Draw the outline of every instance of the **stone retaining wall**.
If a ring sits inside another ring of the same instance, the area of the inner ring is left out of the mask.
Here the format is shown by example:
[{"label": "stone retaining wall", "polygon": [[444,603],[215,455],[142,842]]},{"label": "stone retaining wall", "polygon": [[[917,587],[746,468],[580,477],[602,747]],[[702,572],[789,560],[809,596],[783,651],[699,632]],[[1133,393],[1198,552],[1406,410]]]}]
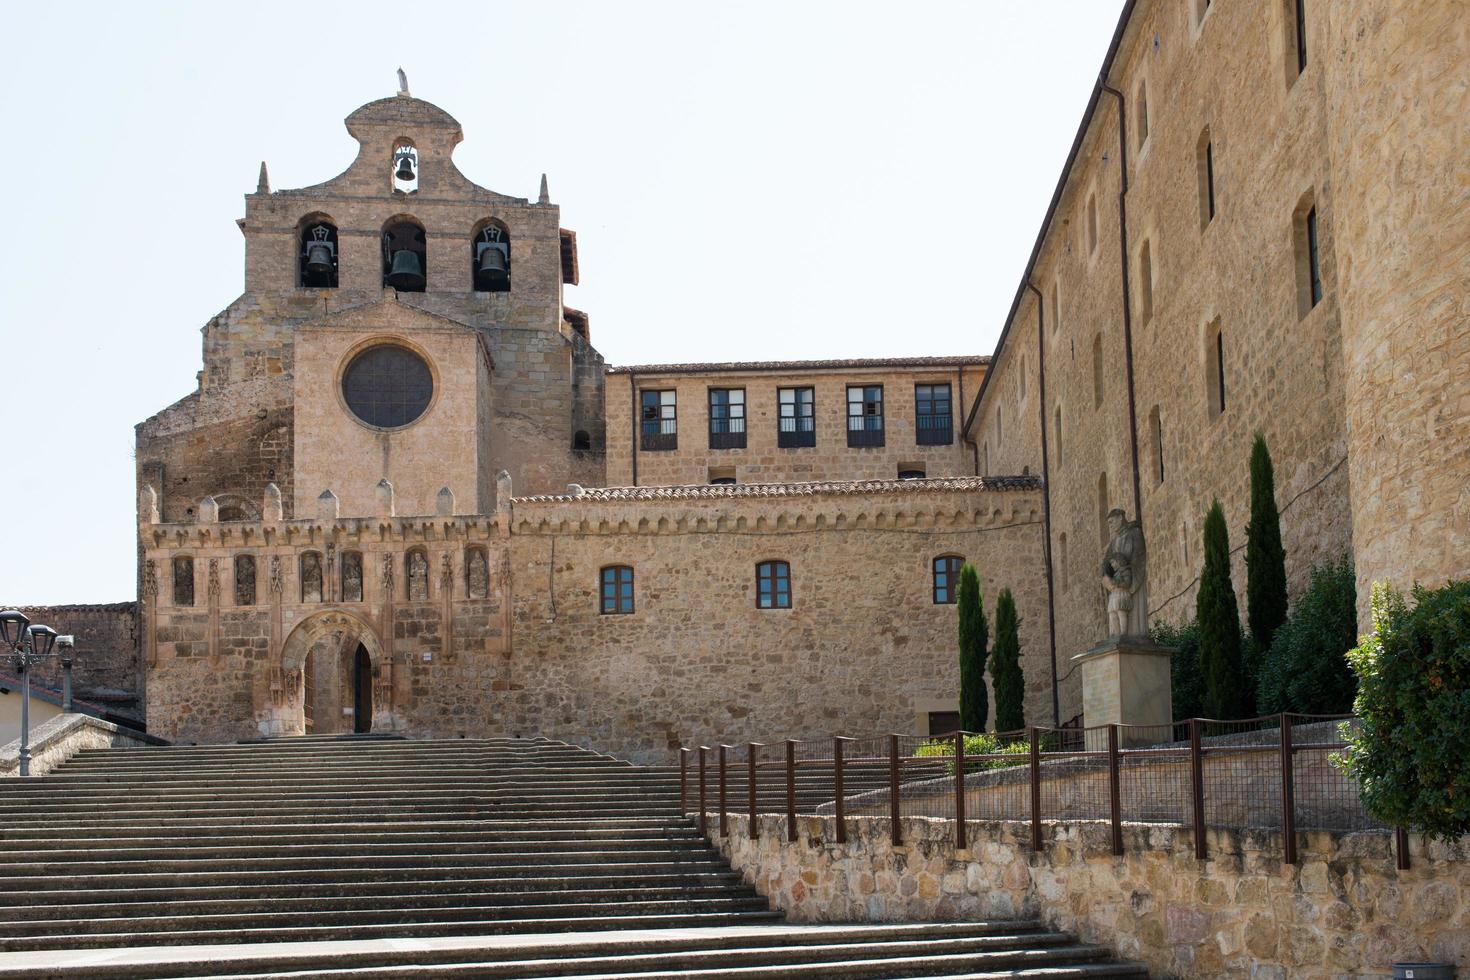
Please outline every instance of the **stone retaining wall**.
[{"label": "stone retaining wall", "polygon": [[1144,962],[1154,976],[1315,980],[1388,974],[1395,961],[1434,959],[1470,967],[1470,838],[1448,846],[1411,837],[1412,870],[1396,871],[1389,834],[1316,832],[1299,835],[1299,865],[1284,865],[1278,832],[1210,830],[1208,861],[1197,861],[1187,829],[1157,825],[1124,825],[1124,856],[1112,856],[1106,822],[1046,823],[1044,850],[1032,853],[1027,823],[969,821],[967,851],[956,851],[952,821],[905,817],[900,826],[903,845],[893,847],[887,818],[848,818],[848,843],[835,845],[835,826],[831,817],[799,817],[797,842],[786,841],[784,817],[761,816],[759,840],[751,841],[747,817],[729,815],[729,837],[719,837],[717,813],[709,821],[712,839],[737,870],[793,922],[853,922],[1038,917],[1050,926],[1111,947],[1123,958]]},{"label": "stone retaining wall", "polygon": [[[168,744],[164,740],[87,715],[72,713],[59,715],[36,727],[31,733],[31,776],[44,775],[84,749]],[[0,778],[19,776],[19,739],[0,748]]]}]

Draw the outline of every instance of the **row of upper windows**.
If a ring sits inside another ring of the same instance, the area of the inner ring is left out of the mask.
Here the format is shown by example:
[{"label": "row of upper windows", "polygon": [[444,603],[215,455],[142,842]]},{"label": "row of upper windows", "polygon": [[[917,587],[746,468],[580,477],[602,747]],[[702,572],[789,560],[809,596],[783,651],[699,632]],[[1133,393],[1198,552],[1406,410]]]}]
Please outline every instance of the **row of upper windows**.
[{"label": "row of upper windows", "polygon": [[[755,599],[757,609],[792,609],[793,596],[790,565],[786,561],[770,560],[757,563],[755,571]],[[603,615],[632,614],[635,610],[634,587],[634,568],[626,565],[604,566],[600,572],[600,610]],[[931,594],[934,605],[956,604],[960,570],[964,563],[963,556],[944,555],[934,558],[932,564]]]},{"label": "row of upper windows", "polygon": [[[297,561],[299,602],[306,603],[330,601],[364,602],[364,560],[361,552],[347,551],[324,559],[321,551],[302,552]],[[427,554],[422,548],[413,548],[403,556],[403,598],[409,601],[429,601],[430,566]],[[486,548],[471,545],[463,555],[464,599],[486,599],[489,593],[489,563]],[[249,554],[241,554],[234,557],[234,606],[251,606],[257,603],[257,557]],[[175,607],[195,605],[195,570],[193,556],[177,556],[172,561],[172,596]],[[217,582],[210,585],[211,591],[218,586]],[[334,584],[337,595],[330,594]]]},{"label": "row of upper windows", "polygon": [[[848,447],[880,447],[885,445],[884,392],[883,385],[849,385],[846,389],[846,426]],[[710,449],[746,449],[747,420],[745,388],[709,388],[708,393],[708,432]],[[640,448],[645,451],[677,450],[678,428],[677,392],[672,389],[640,389]],[[953,408],[949,383],[928,383],[915,385],[915,441],[917,445],[948,445],[953,443]],[[777,445],[781,448],[805,448],[816,446],[815,388],[811,387],[778,388]]]},{"label": "row of upper windows", "polygon": [[[390,220],[382,229],[382,284],[402,292],[421,292],[426,289],[428,273],[425,229],[415,218],[399,217]],[[485,219],[472,232],[467,253],[474,290],[478,292],[508,292],[511,286],[511,251],[509,229],[494,219]],[[336,288],[339,282],[338,229],[328,218],[318,216],[304,221],[297,242],[297,285],[307,288]]]}]

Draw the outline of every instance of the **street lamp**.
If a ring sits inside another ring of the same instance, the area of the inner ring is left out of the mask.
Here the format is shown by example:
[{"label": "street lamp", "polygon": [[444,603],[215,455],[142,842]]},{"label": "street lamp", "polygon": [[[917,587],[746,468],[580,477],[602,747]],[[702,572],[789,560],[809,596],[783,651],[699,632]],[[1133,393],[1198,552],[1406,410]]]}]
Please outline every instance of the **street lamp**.
[{"label": "street lamp", "polygon": [[46,625],[30,625],[28,618],[16,610],[0,611],[0,641],[11,648],[23,678],[21,737],[19,756],[20,776],[30,775],[29,721],[30,668],[49,657],[58,638],[57,631]]}]

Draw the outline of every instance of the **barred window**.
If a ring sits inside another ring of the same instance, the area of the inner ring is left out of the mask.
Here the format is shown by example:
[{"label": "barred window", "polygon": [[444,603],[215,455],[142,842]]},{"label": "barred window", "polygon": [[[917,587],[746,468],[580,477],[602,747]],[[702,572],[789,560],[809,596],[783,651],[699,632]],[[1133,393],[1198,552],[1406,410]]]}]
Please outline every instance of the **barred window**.
[{"label": "barred window", "polygon": [[709,449],[742,449],[746,447],[745,389],[741,388],[711,388],[709,392]]},{"label": "barred window", "polygon": [[604,567],[601,571],[601,611],[602,615],[629,614],[634,612],[633,569],[628,566],[619,565]]},{"label": "barred window", "polygon": [[782,609],[791,607],[791,589],[789,564],[784,561],[766,561],[757,565],[757,606],[761,609]]},{"label": "barred window", "polygon": [[677,429],[676,392],[672,390],[646,390],[641,392],[641,448],[646,451],[663,450],[677,449]]},{"label": "barred window", "polygon": [[947,445],[953,442],[951,386],[946,384],[916,384],[916,443],[920,445]]},{"label": "barred window", "polygon": [[779,417],[778,422],[778,448],[815,447],[814,402],[814,388],[810,387],[778,388]]},{"label": "barred window", "polygon": [[883,390],[881,385],[851,386],[847,387],[848,417],[848,447],[880,447],[884,445]]}]

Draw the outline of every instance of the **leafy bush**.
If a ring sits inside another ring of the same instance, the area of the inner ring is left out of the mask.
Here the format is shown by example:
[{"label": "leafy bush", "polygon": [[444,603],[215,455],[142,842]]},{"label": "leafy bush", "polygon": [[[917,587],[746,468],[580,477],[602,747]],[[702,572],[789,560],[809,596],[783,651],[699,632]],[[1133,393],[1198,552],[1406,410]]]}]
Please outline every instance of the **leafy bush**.
[{"label": "leafy bush", "polygon": [[1151,631],[1154,642],[1176,648],[1176,652],[1171,659],[1171,691],[1173,715],[1175,720],[1201,716],[1204,686],[1200,668],[1198,623],[1195,619],[1181,626],[1170,625],[1160,620],[1155,622]]},{"label": "leafy bush", "polygon": [[1314,713],[1343,713],[1351,711],[1357,684],[1345,654],[1357,644],[1356,583],[1351,560],[1347,556],[1315,567],[1309,588],[1301,595],[1260,662],[1257,685],[1257,708],[1263,713],[1291,712]]},{"label": "leafy bush", "polygon": [[[1025,741],[1014,741],[1002,743],[994,733],[968,734],[964,736],[964,746],[966,757],[966,773],[1011,767],[1029,764],[1029,744]],[[951,739],[932,739],[921,744],[914,752],[915,757],[944,757],[946,773],[954,774],[953,743]],[[976,759],[971,756],[994,754],[1017,756],[1013,759]]]},{"label": "leafy bush", "polygon": [[1375,587],[1372,600],[1372,631],[1347,656],[1360,684],[1354,706],[1362,726],[1344,733],[1350,746],[1340,763],[1360,784],[1365,807],[1372,816],[1389,825],[1412,826],[1431,838],[1454,839],[1470,833],[1470,668],[1470,581],[1457,581],[1437,589],[1414,588],[1412,610],[1401,595],[1385,585]]}]

